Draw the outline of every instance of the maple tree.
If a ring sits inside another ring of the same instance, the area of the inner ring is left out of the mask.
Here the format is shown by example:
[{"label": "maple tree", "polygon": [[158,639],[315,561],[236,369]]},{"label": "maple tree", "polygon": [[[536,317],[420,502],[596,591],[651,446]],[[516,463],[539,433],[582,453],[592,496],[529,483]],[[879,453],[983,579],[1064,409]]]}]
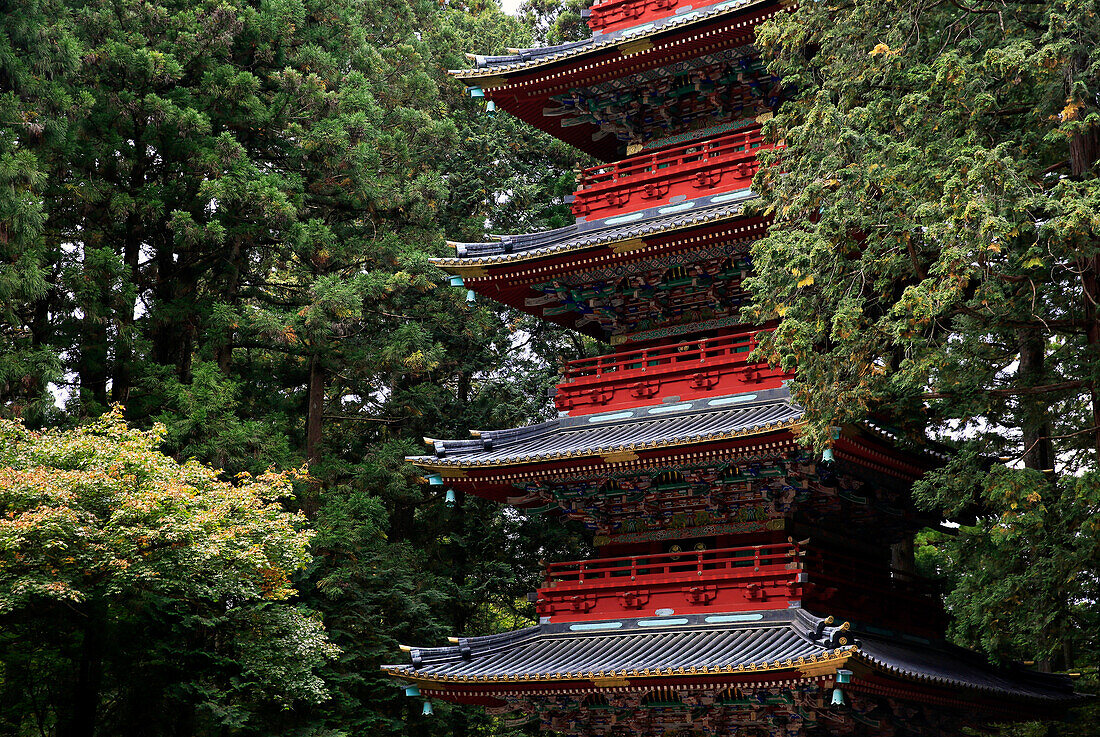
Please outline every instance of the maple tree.
[{"label": "maple tree", "polygon": [[[55,724],[60,735],[92,735],[110,731],[113,720],[131,724],[135,715],[154,723],[176,720],[232,725],[246,721],[247,707],[254,702],[284,704],[325,700],[328,692],[315,670],[338,652],[324,634],[318,618],[294,602],[296,591],[290,579],[309,562],[310,533],[301,515],[286,511],[279,501],[291,493],[294,473],[244,475],[231,483],[198,462],[179,463],[157,449],[164,428],[129,429],[117,409],[76,430],[32,432],[16,422],[0,419],[0,665],[4,673],[0,723],[18,729],[21,709],[33,702],[40,729]],[[34,679],[13,678],[24,668],[36,669]]]}]

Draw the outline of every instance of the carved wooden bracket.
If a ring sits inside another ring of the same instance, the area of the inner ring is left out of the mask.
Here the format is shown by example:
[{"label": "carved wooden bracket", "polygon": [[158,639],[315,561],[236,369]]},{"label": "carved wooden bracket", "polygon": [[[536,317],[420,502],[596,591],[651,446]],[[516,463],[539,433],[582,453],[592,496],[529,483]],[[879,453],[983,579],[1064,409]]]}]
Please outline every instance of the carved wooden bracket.
[{"label": "carved wooden bracket", "polygon": [[643,606],[648,602],[650,595],[649,590],[633,590],[619,593],[620,602],[623,607],[629,609],[637,609]]},{"label": "carved wooden bracket", "polygon": [[700,586],[684,587],[683,592],[685,598],[690,604],[703,605],[708,604],[716,598],[717,594],[717,588],[714,584],[713,585]]},{"label": "carved wooden bracket", "polygon": [[758,583],[750,583],[745,587],[744,592],[745,598],[754,601],[764,601],[767,597],[766,591],[762,585]]},{"label": "carved wooden bracket", "polygon": [[605,199],[609,206],[620,206],[626,204],[630,198],[630,193],[627,191],[612,191],[605,194]]},{"label": "carved wooden bracket", "polygon": [[606,404],[613,398],[614,390],[604,388],[595,387],[585,390],[584,393],[592,404]]},{"label": "carved wooden bracket", "polygon": [[585,594],[567,597],[563,600],[575,611],[580,612],[586,612],[592,609],[596,603],[596,596],[593,594]]},{"label": "carved wooden bracket", "polygon": [[708,390],[716,386],[719,381],[719,374],[708,372],[701,372],[693,375],[691,379],[693,388]]},{"label": "carved wooden bracket", "polygon": [[722,177],[721,172],[711,171],[699,171],[695,176],[696,180],[693,185],[696,188],[709,188],[719,183]]}]

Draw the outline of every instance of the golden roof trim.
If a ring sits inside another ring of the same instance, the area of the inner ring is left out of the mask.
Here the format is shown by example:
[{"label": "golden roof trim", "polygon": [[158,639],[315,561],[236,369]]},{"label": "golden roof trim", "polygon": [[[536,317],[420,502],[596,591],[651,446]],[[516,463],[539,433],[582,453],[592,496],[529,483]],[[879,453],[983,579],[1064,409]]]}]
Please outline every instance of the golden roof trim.
[{"label": "golden roof trim", "polygon": [[[463,462],[459,459],[443,459],[424,461],[408,459],[410,463],[426,470],[439,471],[444,477],[449,475],[444,471],[451,470],[454,476],[465,477],[465,469],[520,465],[572,458],[588,458],[603,457],[607,463],[629,462],[637,459],[636,452],[640,450],[646,451],[762,435],[783,430],[800,428],[807,423],[801,419],[793,419],[783,422],[771,422],[752,428],[702,437],[698,437],[662,443],[657,441],[636,443],[625,446],[592,449],[591,451],[561,451],[545,454],[531,455],[509,460],[490,460],[474,462]],[[462,469],[462,473],[457,473],[457,469]],[[607,460],[612,456],[616,460]]]},{"label": "golden roof trim", "polygon": [[[659,50],[673,44],[653,45],[652,38],[667,31],[685,28],[695,23],[702,23],[766,3],[770,0],[750,0],[745,4],[737,5],[719,10],[713,10],[705,15],[680,23],[666,23],[643,33],[633,34],[627,39],[620,38],[603,43],[596,43],[587,46],[567,49],[525,62],[514,62],[514,67],[509,69],[507,65],[477,69],[449,69],[447,73],[459,80],[474,79],[483,80],[497,76],[507,79],[511,75],[525,72],[569,59],[583,56],[587,53],[596,53],[618,49],[623,58],[655,49]],[[637,48],[643,42],[649,42],[649,48]],[[783,0],[780,0],[780,6],[785,7]]]},{"label": "golden roof trim", "polygon": [[624,253],[640,250],[646,246],[645,239],[680,230],[686,230],[723,221],[743,217],[743,201],[736,208],[722,214],[705,217],[628,237],[614,238],[559,248],[551,251],[540,249],[465,258],[461,257],[430,257],[429,262],[440,268],[458,275],[471,276],[486,276],[485,267],[534,260],[609,246],[614,253]]},{"label": "golden roof trim", "polygon": [[[452,682],[503,683],[547,681],[591,681],[595,687],[625,687],[635,680],[675,677],[695,677],[710,672],[716,675],[725,675],[739,672],[759,674],[788,670],[796,670],[802,673],[802,668],[778,662],[763,661],[759,663],[716,665],[705,668],[656,668],[630,672],[628,679],[615,672],[590,672],[501,674],[497,676],[480,675],[474,676],[454,676],[447,674],[425,674],[408,667],[391,667],[385,669],[403,680],[420,685],[427,685]],[[822,666],[827,670],[821,674],[801,675],[802,680],[812,680],[824,675],[832,674],[842,667],[855,650],[854,646],[846,649],[831,651],[823,656]]]}]

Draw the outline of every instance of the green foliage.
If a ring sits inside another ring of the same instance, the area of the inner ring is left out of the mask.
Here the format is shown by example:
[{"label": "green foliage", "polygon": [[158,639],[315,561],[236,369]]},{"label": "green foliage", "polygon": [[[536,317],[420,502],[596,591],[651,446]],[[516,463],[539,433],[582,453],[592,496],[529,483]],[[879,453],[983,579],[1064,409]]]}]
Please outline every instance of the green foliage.
[{"label": "green foliage", "polygon": [[73,35],[68,10],[64,3],[47,0],[21,3],[17,12],[4,12],[0,18],[0,220],[0,413],[6,416],[25,415],[41,421],[52,403],[46,386],[61,375],[57,349],[48,346],[41,334],[47,317],[39,306],[50,296],[50,274],[45,236],[47,213],[44,200],[49,189],[47,175],[52,164],[51,150],[68,128],[67,115],[80,106],[61,81],[79,64],[79,47]]},{"label": "green foliage", "polygon": [[138,431],[127,427],[116,410],[77,430],[34,433],[11,421],[0,421],[0,662],[1,718],[14,733],[30,729],[32,714],[40,728],[55,726],[61,733],[125,733],[136,719],[166,725],[180,719],[210,727],[247,725],[252,711],[263,706],[323,701],[329,694],[316,669],[336,654],[315,615],[291,601],[297,594],[289,578],[308,563],[311,532],[304,530],[302,517],[285,511],[278,501],[292,492],[293,474],[244,475],[234,483],[219,480],[215,471],[195,462],[180,464],[157,450],[163,430]]},{"label": "green foliage", "polygon": [[[785,319],[769,345],[773,356],[800,369],[797,392],[812,410],[812,437],[823,441],[826,428],[883,408],[923,424],[922,400],[930,403],[928,417],[967,420],[978,415],[1013,425],[1025,395],[1015,392],[1020,374],[1006,369],[1020,353],[1018,331],[1038,330],[1048,359],[1037,378],[1043,406],[1058,402],[1078,429],[1081,382],[1094,376],[1093,347],[1085,348],[1088,322],[1079,268],[1097,254],[1099,184],[1094,169],[1068,176],[1073,135],[1095,136],[1100,114],[1095,108],[1100,23],[1087,4],[1072,2],[1045,4],[1013,3],[983,12],[937,3],[816,3],[761,27],[759,36],[772,68],[801,90],[798,101],[784,105],[768,130],[788,145],[765,156],[770,164],[754,182],[776,226],[755,248],[754,319],[781,316]],[[1092,435],[1082,434],[1063,444],[1066,451],[1091,445]]]},{"label": "green foliage", "polygon": [[240,382],[224,375],[213,362],[196,362],[190,383],[182,383],[165,368],[149,369],[150,373],[141,379],[143,384],[149,384],[148,391],[158,393],[162,399],[161,411],[150,419],[164,426],[164,448],[172,456],[185,459],[198,458],[222,470],[224,475],[234,477],[241,473],[258,474],[271,467],[288,468],[296,457],[289,445],[286,433],[291,423],[287,417],[275,413],[255,419],[248,418],[241,404],[243,389]]},{"label": "green foliage", "polygon": [[1100,535],[1096,515],[1100,507],[1100,478],[1094,473],[1060,479],[1057,484],[1047,484],[1037,470],[1016,471],[996,465],[988,474],[973,473],[972,460],[963,456],[918,482],[915,497],[929,507],[942,508],[974,495],[988,512],[959,531],[958,537],[928,536],[923,547],[929,563],[952,582],[946,601],[953,618],[952,629],[955,639],[978,646],[995,657],[1043,660],[1050,662],[1097,662],[1096,642],[1091,636],[1098,618],[1092,598],[1095,585],[1095,561],[1100,551]]},{"label": "green foliage", "polygon": [[786,147],[767,152],[753,186],[761,195],[759,210],[775,219],[768,235],[752,247],[756,274],[748,283],[756,301],[745,313],[751,322],[783,318],[762,353],[799,373],[792,390],[808,411],[807,441],[828,445],[829,428],[879,416],[917,445],[938,439],[956,448],[955,460],[917,486],[922,504],[967,522],[959,537],[937,540],[922,563],[937,564],[956,587],[949,597],[956,639],[965,644],[1056,665],[1093,656],[1097,530],[1091,522],[1097,503],[1100,405],[1093,390],[1100,378],[1100,329],[1096,309],[1100,263],[1100,179],[1097,168],[1100,138],[1100,19],[1092,2],[1000,3],[876,2],[808,3],[759,27],[758,38],[770,68],[798,93],[766,127]]},{"label": "green foliage", "polygon": [[[306,514],[317,536],[283,571],[293,582],[295,604],[222,591],[223,611],[186,588],[247,582],[243,568],[208,572],[188,546],[162,552],[188,556],[175,575],[113,601],[94,596],[15,609],[0,625],[6,657],[0,677],[2,731],[82,734],[223,734],[449,734],[493,729],[491,721],[453,709],[426,721],[377,666],[404,660],[398,642],[439,643],[447,634],[486,632],[531,619],[525,594],[537,585],[540,557],[583,555],[583,541],[574,529],[506,514],[499,506],[468,500],[451,512],[403,458],[421,451],[421,436],[464,436],[469,429],[513,426],[546,415],[555,356],[572,351],[560,331],[481,304],[468,304],[427,260],[446,252],[442,236],[481,241],[485,228],[519,231],[567,224],[575,152],[503,114],[489,116],[444,70],[465,65],[463,51],[497,52],[531,43],[531,32],[492,3],[442,4],[425,0],[294,0],[206,2],[111,0],[75,3],[40,0],[1,20],[0,215],[0,408],[42,424],[70,425],[124,401],[129,422],[156,434],[118,430],[133,443],[158,441],[209,489],[240,494],[272,481],[265,469],[310,468],[280,508]],[[102,663],[98,685],[80,682],[82,650]],[[113,414],[80,434],[87,439],[120,421]],[[59,386],[64,407],[52,407],[50,381]],[[160,505],[163,514],[193,512]]]},{"label": "green foliage", "polygon": [[591,32],[581,14],[582,10],[589,8],[593,5],[593,0],[527,0],[519,7],[519,13],[527,25],[532,28],[538,43],[551,45],[580,40],[589,36]]}]

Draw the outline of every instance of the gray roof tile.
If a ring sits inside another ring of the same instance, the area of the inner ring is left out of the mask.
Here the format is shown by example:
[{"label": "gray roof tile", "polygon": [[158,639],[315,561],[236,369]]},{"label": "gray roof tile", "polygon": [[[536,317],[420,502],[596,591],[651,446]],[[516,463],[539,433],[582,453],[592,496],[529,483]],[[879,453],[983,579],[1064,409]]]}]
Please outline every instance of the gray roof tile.
[{"label": "gray roof tile", "polygon": [[[677,229],[695,226],[733,217],[741,213],[745,202],[756,197],[750,189],[736,191],[696,199],[697,208],[683,210],[684,202],[674,206],[666,204],[632,213],[614,215],[589,222],[581,222],[561,228],[537,233],[510,235],[496,235],[497,241],[474,243],[455,243],[459,258],[436,258],[431,261],[441,266],[456,266],[477,263],[502,263],[525,256],[546,255],[592,246],[623,241]],[[661,209],[678,208],[674,214],[661,214]]]},{"label": "gray roof tile", "polygon": [[969,652],[943,643],[907,643],[896,637],[848,632],[855,644],[841,647],[836,638],[842,631],[800,608],[736,615],[748,621],[726,624],[706,623],[707,615],[684,615],[688,623],[658,628],[643,626],[640,619],[619,619],[618,628],[597,632],[578,631],[576,624],[545,624],[510,633],[464,639],[457,646],[413,649],[413,665],[389,665],[383,667],[397,676],[430,680],[470,679],[501,682],[524,676],[546,679],[576,679],[579,674],[631,671],[708,670],[769,666],[789,660],[826,658],[844,653],[899,677],[1001,696],[1051,702],[1077,700],[1068,679],[1018,669],[994,669]]},{"label": "gray roof tile", "polygon": [[725,14],[738,12],[748,7],[763,4],[768,0],[720,0],[708,6],[675,14],[636,26],[608,32],[597,33],[583,40],[550,46],[521,49],[507,55],[473,55],[476,69],[451,70],[451,74],[461,79],[474,79],[478,77],[520,72],[530,68],[571,58],[624,43],[650,38],[674,29],[696,23],[704,23],[711,19]]},{"label": "gray roof tile", "polygon": [[409,457],[409,461],[422,465],[483,465],[548,459],[669,445],[687,442],[701,442],[777,429],[797,423],[804,411],[791,400],[788,390],[784,387],[759,392],[698,400],[670,405],[666,404],[573,417],[564,417],[527,427],[496,431],[483,431],[475,440],[439,440],[434,442],[435,455]]}]

